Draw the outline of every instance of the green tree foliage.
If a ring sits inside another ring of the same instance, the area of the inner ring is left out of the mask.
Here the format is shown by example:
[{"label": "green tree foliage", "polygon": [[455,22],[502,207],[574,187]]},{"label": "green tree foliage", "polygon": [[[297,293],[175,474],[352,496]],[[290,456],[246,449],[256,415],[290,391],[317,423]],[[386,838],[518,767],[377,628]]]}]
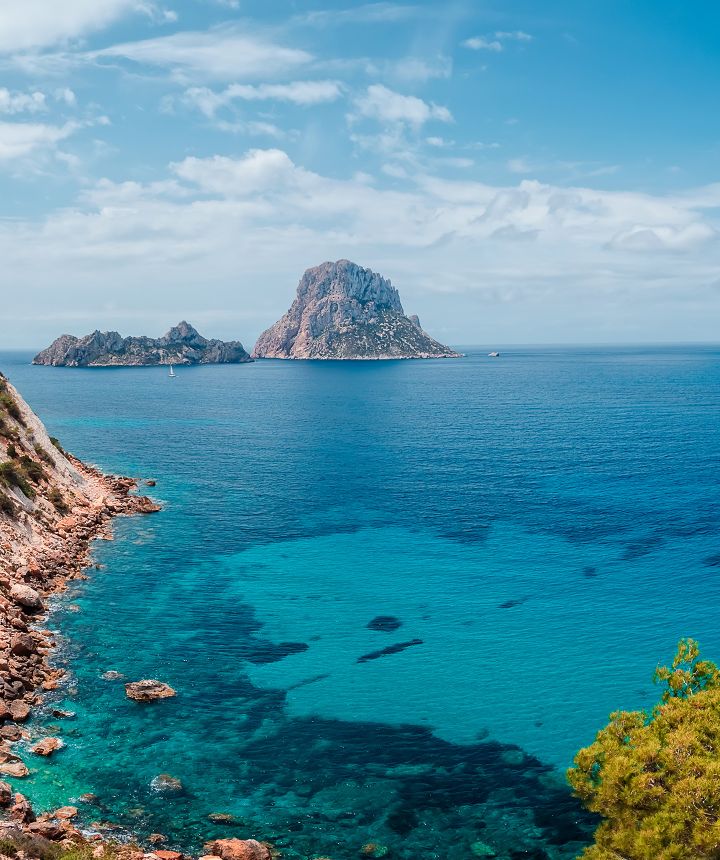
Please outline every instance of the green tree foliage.
[{"label": "green tree foliage", "polygon": [[589,810],[601,814],[603,820],[595,834],[595,844],[582,853],[583,860],[720,860],[720,671],[711,661],[700,660],[698,644],[693,640],[684,638],[670,667],[657,667],[654,680],[664,686],[661,702],[651,711],[617,712],[611,714],[609,724],[599,732],[594,743],[578,752],[574,767],[568,771],[568,781]]}]

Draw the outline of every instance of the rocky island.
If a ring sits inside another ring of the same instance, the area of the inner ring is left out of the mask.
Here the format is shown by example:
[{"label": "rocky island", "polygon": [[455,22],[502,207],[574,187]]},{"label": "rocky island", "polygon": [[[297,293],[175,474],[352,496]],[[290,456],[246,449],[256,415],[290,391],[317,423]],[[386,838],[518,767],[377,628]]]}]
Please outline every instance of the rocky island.
[{"label": "rocky island", "polygon": [[155,339],[143,336],[122,337],[118,332],[94,332],[81,338],[66,334],[59,337],[46,349],[35,356],[32,364],[71,367],[148,366],[159,365],[186,365],[247,362],[253,360],[239,341],[224,342],[214,339],[206,339],[189,323],[182,321],[171,329],[162,337]]},{"label": "rocky island", "polygon": [[423,331],[417,316],[406,316],[398,292],[386,278],[347,260],[326,262],[305,272],[297,288],[297,296],[287,313],[258,339],[252,354],[255,358],[312,359],[378,359],[455,358],[461,355],[435,340]]}]

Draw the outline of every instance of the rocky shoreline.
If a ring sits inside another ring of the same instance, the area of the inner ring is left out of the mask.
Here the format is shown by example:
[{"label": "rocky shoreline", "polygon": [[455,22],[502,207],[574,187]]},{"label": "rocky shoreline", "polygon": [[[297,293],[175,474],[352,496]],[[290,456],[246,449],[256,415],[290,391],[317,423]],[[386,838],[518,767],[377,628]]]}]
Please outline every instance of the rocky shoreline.
[{"label": "rocky shoreline", "polygon": [[[114,842],[98,827],[85,828],[77,822],[79,810],[73,805],[36,815],[29,800],[4,780],[22,780],[30,769],[13,747],[17,743],[27,743],[31,735],[23,725],[45,694],[58,688],[65,672],[50,663],[55,644],[52,632],[45,627],[48,599],[65,590],[70,580],[84,579],[91,562],[91,543],[97,539],[112,539],[111,521],[116,517],[156,513],[162,507],[147,496],[133,494],[139,484],[130,478],[107,475],[64,451],[56,440],[50,438],[41,422],[7,379],[0,373],[0,857],[33,858],[40,860],[87,860],[98,858],[125,860],[183,860],[183,853],[159,847],[167,841],[161,833],[150,836],[151,849],[135,845],[129,833]],[[251,839],[220,839],[206,844],[204,860],[270,860],[277,856],[270,845]],[[126,685],[127,696],[140,701],[173,695],[175,691],[160,682],[144,680]],[[43,737],[32,745],[28,754],[46,758],[63,746],[61,738]],[[56,709],[52,715],[59,720],[72,715]]]}]

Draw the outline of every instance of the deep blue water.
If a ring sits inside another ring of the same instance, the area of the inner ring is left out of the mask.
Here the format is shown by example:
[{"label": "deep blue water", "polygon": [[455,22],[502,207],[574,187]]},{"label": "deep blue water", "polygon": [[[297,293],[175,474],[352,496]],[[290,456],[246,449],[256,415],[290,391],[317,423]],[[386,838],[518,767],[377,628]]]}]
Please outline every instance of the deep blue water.
[{"label": "deep blue water", "polygon": [[[98,570],[60,602],[51,620],[65,641],[59,658],[72,670],[60,700],[78,716],[53,729],[48,718],[35,720],[36,732],[60,731],[68,746],[23,783],[38,805],[58,805],[89,791],[101,805],[87,810],[86,820],[103,819],[169,835],[173,844],[195,848],[208,835],[254,836],[275,841],[289,858],[355,858],[364,842],[380,842],[396,858],[472,858],[474,841],[489,844],[504,858],[574,858],[593,826],[564,788],[561,771],[615,709],[651,705],[653,667],[671,657],[678,637],[696,636],[708,657],[720,658],[720,565],[720,348],[695,348],[517,349],[494,361],[478,350],[457,361],[326,363],[272,361],[180,370],[174,381],[161,369],[60,369],[28,366],[29,355],[0,355],[0,366],[68,449],[107,470],[156,479],[162,514],[117,522],[115,543],[97,545]],[[107,670],[168,681],[179,697],[144,707],[125,699],[122,682],[101,679]],[[183,780],[183,793],[163,796],[149,788],[152,778],[163,771]],[[394,616],[401,624],[394,630],[367,629],[376,616]],[[206,816],[217,811],[237,816],[236,827],[213,825]]]}]

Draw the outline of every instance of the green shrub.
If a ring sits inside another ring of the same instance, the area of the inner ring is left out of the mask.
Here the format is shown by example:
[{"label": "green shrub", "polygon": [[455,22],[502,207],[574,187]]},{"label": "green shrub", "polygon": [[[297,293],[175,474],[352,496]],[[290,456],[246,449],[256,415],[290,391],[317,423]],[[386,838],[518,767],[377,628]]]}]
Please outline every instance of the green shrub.
[{"label": "green shrub", "polygon": [[29,484],[26,476],[22,468],[15,463],[10,461],[0,462],[0,485],[7,487],[17,487],[29,498],[34,498],[35,492],[31,485]]},{"label": "green shrub", "polygon": [[66,454],[61,444],[57,438],[50,436],[50,441],[55,448],[62,454]]},{"label": "green shrub", "polygon": [[39,458],[49,465],[54,465],[54,461],[51,455],[38,443],[34,444],[34,449]]},{"label": "green shrub", "polygon": [[24,426],[25,424],[19,406],[13,397],[6,391],[2,391],[0,394],[0,406],[4,407],[5,411],[17,422]]},{"label": "green shrub", "polygon": [[59,513],[66,513],[68,510],[68,506],[62,494],[58,488],[53,486],[48,493],[48,499],[54,506]]},{"label": "green shrub", "polygon": [[27,479],[36,483],[46,478],[46,473],[40,464],[33,460],[28,455],[24,455],[19,458],[20,465]]}]

